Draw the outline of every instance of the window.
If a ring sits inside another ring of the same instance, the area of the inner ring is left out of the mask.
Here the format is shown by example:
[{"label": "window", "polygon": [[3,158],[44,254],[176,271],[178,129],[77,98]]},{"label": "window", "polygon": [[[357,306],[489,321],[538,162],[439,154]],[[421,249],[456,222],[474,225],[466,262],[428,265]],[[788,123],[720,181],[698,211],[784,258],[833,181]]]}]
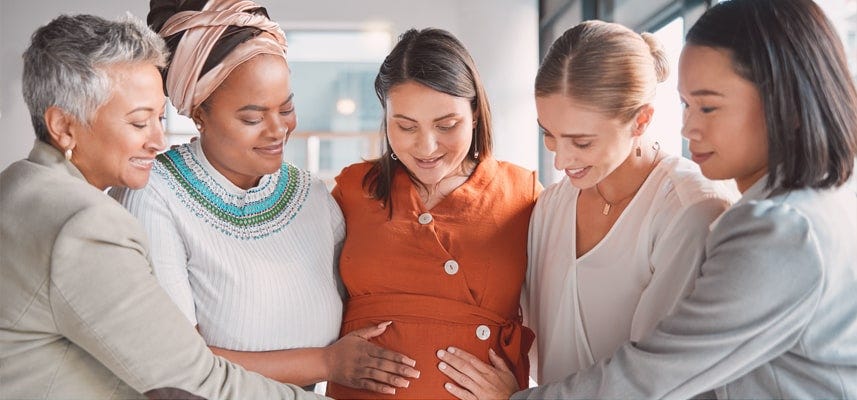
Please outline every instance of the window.
[{"label": "window", "polygon": [[292,74],[292,82],[298,119],[298,125],[285,149],[285,159],[299,167],[308,170],[326,182],[332,189],[333,179],[343,167],[361,160],[380,156],[381,145],[379,129],[384,114],[374,91],[374,80],[382,61],[391,48],[392,36],[388,31],[332,30],[292,30],[285,33],[290,44],[288,58]]},{"label": "window", "polygon": [[653,35],[660,41],[668,57],[670,73],[667,80],[658,85],[653,105],[655,109],[653,121],[647,130],[646,135],[660,143],[662,151],[674,155],[682,154],[682,138],[680,134],[682,125],[682,109],[680,103],[680,98],[677,91],[678,77],[678,61],[684,42],[684,18],[677,17],[662,27],[654,31]]}]

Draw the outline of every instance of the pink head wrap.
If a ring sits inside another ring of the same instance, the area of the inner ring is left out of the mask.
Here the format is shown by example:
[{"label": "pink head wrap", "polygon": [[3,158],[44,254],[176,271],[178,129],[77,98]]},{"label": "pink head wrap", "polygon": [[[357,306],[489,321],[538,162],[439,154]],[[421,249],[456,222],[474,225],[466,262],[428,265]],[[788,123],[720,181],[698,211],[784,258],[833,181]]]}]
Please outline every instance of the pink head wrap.
[{"label": "pink head wrap", "polygon": [[[211,95],[214,91],[238,65],[259,54],[268,54],[281,56],[285,59],[287,45],[284,34],[279,25],[262,15],[255,15],[244,11],[259,8],[258,4],[248,0],[210,0],[201,11],[184,11],[176,13],[165,22],[159,33],[164,38],[186,30],[174,53],[166,77],[166,88],[171,101],[181,115],[191,117],[191,112]],[[265,32],[242,43],[230,52],[222,61],[203,76],[199,75],[214,45],[229,26],[247,26],[257,28]]]}]

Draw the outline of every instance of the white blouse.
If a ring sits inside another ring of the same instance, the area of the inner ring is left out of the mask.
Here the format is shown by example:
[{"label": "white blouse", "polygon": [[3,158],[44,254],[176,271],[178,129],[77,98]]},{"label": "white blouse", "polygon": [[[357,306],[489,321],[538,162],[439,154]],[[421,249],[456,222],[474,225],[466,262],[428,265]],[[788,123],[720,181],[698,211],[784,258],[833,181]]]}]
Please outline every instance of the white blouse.
[{"label": "white blouse", "polygon": [[151,241],[151,255],[155,274],[162,286],[192,324],[197,325],[205,341],[210,345],[238,351],[264,351],[294,348],[326,346],[338,337],[342,314],[342,304],[337,266],[338,251],[344,238],[344,222],[341,212],[323,182],[286,163],[276,173],[264,176],[256,187],[246,190],[237,187],[214,169],[205,157],[198,141],[159,156],[146,188],[139,190],[115,189],[110,193],[141,221]]},{"label": "white blouse", "polygon": [[556,381],[608,357],[624,342],[638,340],[652,331],[659,320],[671,312],[678,301],[690,292],[704,254],[704,244],[710,225],[739,195],[723,183],[709,181],[702,176],[697,165],[681,157],[669,156],[659,162],[607,234],[595,247],[580,257],[576,257],[576,208],[579,191],[566,178],[541,193],[530,222],[528,275],[522,300],[526,322],[536,333],[535,376],[540,384]]}]

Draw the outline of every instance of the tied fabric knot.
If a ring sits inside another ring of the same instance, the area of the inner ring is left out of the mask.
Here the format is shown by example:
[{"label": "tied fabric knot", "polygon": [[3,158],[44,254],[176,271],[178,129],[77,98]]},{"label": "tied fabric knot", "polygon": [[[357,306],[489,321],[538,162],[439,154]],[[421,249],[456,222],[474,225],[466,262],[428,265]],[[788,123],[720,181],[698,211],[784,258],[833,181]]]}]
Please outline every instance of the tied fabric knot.
[{"label": "tied fabric knot", "polygon": [[[259,54],[269,54],[285,58],[287,47],[285,36],[279,25],[262,15],[251,14],[247,11],[261,7],[254,2],[245,0],[212,0],[200,11],[183,11],[175,14],[164,23],[159,35],[165,38],[181,32],[185,32],[175,51],[166,76],[166,86],[170,99],[180,114],[189,117],[195,108],[209,97],[212,93],[238,65]],[[200,77],[202,69],[210,53],[221,36],[230,26],[251,27],[261,29],[264,33],[252,38],[237,46],[224,58],[222,62]]]},{"label": "tied fabric knot", "polygon": [[499,337],[498,344],[500,348],[498,352],[503,358],[507,360],[513,365],[523,365],[523,368],[511,368],[515,375],[520,389],[524,389],[528,387],[529,381],[529,362],[528,353],[535,339],[535,333],[529,328],[522,325],[522,317],[518,315],[518,318],[506,320],[503,324],[499,326]]}]

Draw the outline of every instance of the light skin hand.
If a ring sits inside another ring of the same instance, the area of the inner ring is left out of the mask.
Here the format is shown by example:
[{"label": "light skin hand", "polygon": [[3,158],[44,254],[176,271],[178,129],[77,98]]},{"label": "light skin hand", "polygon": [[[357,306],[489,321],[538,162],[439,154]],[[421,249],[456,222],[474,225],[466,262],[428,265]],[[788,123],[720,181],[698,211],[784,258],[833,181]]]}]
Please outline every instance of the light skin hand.
[{"label": "light skin hand", "polygon": [[380,336],[392,322],[386,322],[378,325],[353,331],[328,347],[325,356],[329,376],[331,381],[347,386],[387,394],[395,394],[397,387],[407,388],[410,382],[409,378],[418,378],[420,373],[415,367],[415,361],[397,352],[385,349],[369,342],[369,339]]},{"label": "light skin hand", "polygon": [[487,364],[471,354],[457,348],[450,347],[445,350],[439,350],[436,355],[442,360],[438,365],[439,370],[454,381],[444,385],[445,389],[453,395],[462,400],[509,399],[511,395],[519,389],[516,378],[503,359],[489,348],[489,358],[492,365]]}]

